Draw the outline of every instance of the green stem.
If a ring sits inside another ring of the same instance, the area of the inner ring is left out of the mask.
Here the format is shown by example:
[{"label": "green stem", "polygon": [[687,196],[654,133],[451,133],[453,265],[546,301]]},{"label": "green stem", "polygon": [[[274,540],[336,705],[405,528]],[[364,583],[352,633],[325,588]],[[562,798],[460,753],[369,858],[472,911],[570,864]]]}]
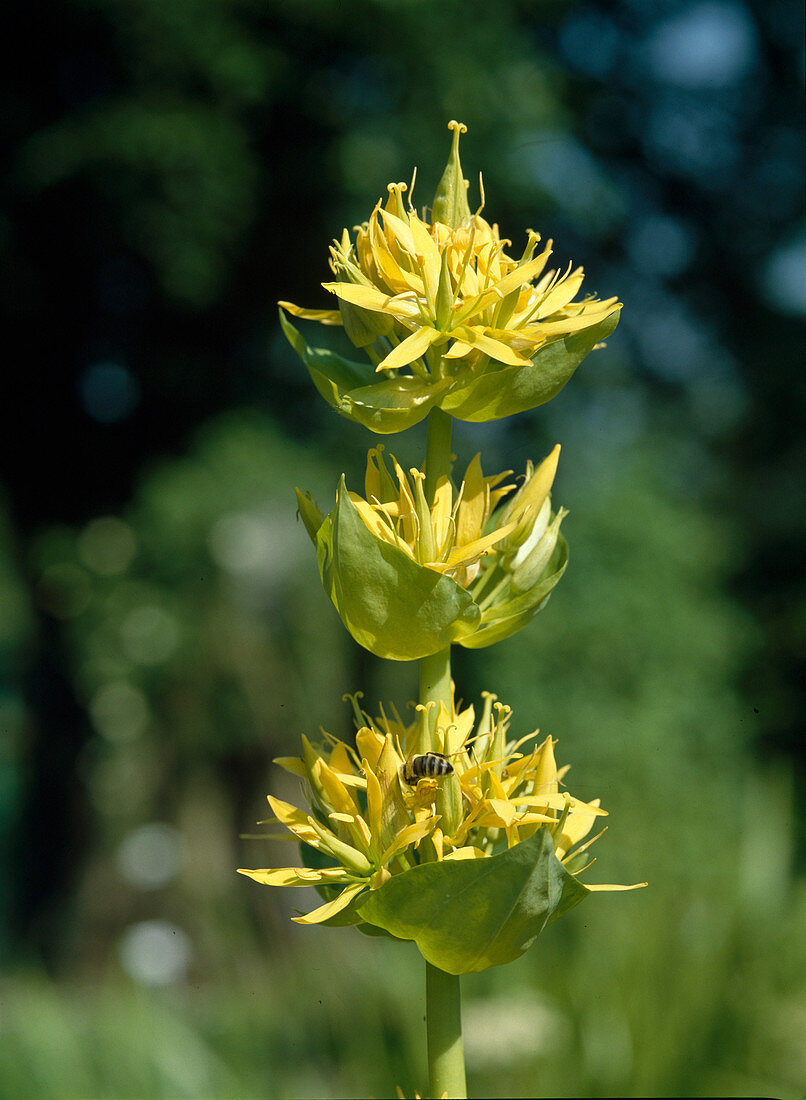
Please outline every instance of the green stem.
[{"label": "green stem", "polygon": [[[426,1009],[430,1096],[435,1097],[466,1098],[466,1088],[462,1033],[459,978],[426,963]],[[434,409],[429,413],[425,474],[425,494],[429,507],[433,502],[436,488],[441,476],[449,477],[451,469],[451,417],[438,409]],[[451,676],[450,645],[443,650],[420,661],[420,703],[442,702],[450,713],[451,701]],[[429,717],[431,738],[435,732],[437,707],[432,707]]]},{"label": "green stem", "polygon": [[443,1096],[462,1099],[467,1097],[461,1023],[460,985],[458,976],[451,975],[426,962],[426,996],[430,1095],[435,1100]]},{"label": "green stem", "polygon": [[[433,408],[429,414],[426,453],[424,490],[427,504],[431,508],[439,479],[450,476],[452,462],[451,445],[452,418],[438,408]],[[444,704],[450,710],[451,688],[450,645],[443,650],[423,659],[420,664],[420,689],[419,702],[424,703],[431,701]],[[432,739],[435,730],[438,707],[433,707],[430,714],[430,732]],[[433,743],[428,748],[437,748]]]},{"label": "green stem", "polygon": [[429,412],[425,472],[425,494],[429,507],[433,502],[435,490],[440,477],[444,476],[449,477],[451,470],[451,440],[452,418],[437,407]]},{"label": "green stem", "polygon": [[[420,665],[420,685],[419,702],[424,703],[431,701],[444,704],[450,712],[451,687],[451,672],[450,645],[447,648],[421,660]],[[431,709],[432,718],[431,731],[433,735],[438,706]]]}]

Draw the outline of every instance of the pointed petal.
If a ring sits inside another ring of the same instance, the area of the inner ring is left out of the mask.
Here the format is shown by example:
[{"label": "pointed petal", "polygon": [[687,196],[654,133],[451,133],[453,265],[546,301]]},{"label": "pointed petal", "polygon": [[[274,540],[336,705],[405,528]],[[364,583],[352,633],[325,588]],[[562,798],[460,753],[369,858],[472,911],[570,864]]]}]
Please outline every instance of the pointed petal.
[{"label": "pointed petal", "polygon": [[524,357],[506,344],[482,332],[479,328],[471,327],[464,327],[454,330],[453,335],[458,339],[468,344],[499,362],[512,366],[527,366],[531,364],[531,360]]},{"label": "pointed petal", "polygon": [[371,286],[339,282],[322,283],[323,288],[335,294],[343,300],[359,307],[380,312],[385,312],[390,296]]},{"label": "pointed petal", "polygon": [[287,887],[301,887],[322,884],[348,884],[354,880],[347,872],[337,868],[314,869],[289,867],[277,869],[258,869],[254,870],[238,869],[239,873],[251,878],[256,882],[270,886]]},{"label": "pointed petal", "polygon": [[445,339],[445,334],[436,329],[425,326],[415,331],[390,352],[377,366],[376,371],[400,368],[409,364],[423,355],[425,351],[440,339]]},{"label": "pointed petal", "polygon": [[641,888],[649,886],[646,881],[641,883],[628,885],[606,884],[583,884],[588,891],[596,892],[597,891],[627,891]]},{"label": "pointed petal", "polygon": [[306,915],[292,918],[295,922],[303,924],[316,924],[328,919],[344,909],[360,893],[368,887],[364,881],[346,887],[337,898],[314,910]]},{"label": "pointed petal", "polygon": [[515,268],[500,280],[485,291],[472,304],[472,308],[465,315],[472,316],[503,299],[506,295],[530,282],[542,271],[551,253],[551,249],[547,247],[539,256],[530,261]]},{"label": "pointed petal", "polygon": [[295,316],[305,319],[311,319],[327,325],[341,326],[342,322],[341,313],[337,310],[311,309],[297,306],[292,303],[285,301],[278,301],[278,305],[288,312]]},{"label": "pointed petal", "polygon": [[579,268],[566,278],[560,281],[545,297],[538,310],[536,315],[538,319],[548,316],[569,304],[580,289],[584,276],[583,268]]},{"label": "pointed petal", "polygon": [[600,323],[613,313],[618,307],[614,306],[603,311],[591,312],[584,312],[575,316],[556,321],[540,322],[521,331],[523,335],[534,336],[576,332]]}]

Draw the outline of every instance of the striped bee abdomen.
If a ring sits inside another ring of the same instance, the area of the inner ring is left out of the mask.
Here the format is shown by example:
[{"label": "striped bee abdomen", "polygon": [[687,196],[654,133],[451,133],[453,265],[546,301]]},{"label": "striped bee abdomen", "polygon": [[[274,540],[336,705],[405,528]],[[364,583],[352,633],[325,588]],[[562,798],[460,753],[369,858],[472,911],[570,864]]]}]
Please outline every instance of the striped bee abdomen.
[{"label": "striped bee abdomen", "polygon": [[406,761],[403,770],[403,778],[409,785],[415,785],[421,778],[440,778],[453,773],[454,769],[450,762],[444,755],[434,752],[429,752],[424,754],[415,756]]}]

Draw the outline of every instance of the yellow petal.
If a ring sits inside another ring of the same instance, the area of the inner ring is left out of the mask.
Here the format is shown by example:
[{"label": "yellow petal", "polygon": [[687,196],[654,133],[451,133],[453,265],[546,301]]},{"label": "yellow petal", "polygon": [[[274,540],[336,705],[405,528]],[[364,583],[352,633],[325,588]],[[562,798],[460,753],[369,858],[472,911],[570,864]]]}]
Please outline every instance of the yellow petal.
[{"label": "yellow petal", "polygon": [[561,320],[545,322],[541,322],[522,331],[525,336],[533,334],[537,336],[579,331],[597,324],[613,313],[618,306],[609,309],[595,313],[586,312],[574,317],[569,317]]},{"label": "yellow petal", "polygon": [[301,839],[315,847],[319,847],[321,839],[314,828],[310,817],[302,811],[292,805],[277,799],[269,794],[268,799],[273,813],[279,822],[285,826]]},{"label": "yellow petal", "polygon": [[453,568],[464,564],[468,564],[482,556],[493,546],[504,538],[515,529],[517,523],[511,523],[464,546],[458,545],[452,549],[443,565],[443,568]]},{"label": "yellow petal", "polygon": [[453,530],[452,516],[453,502],[453,492],[450,482],[447,477],[441,477],[434,492],[434,500],[430,510],[430,517],[436,543],[437,556],[441,558],[445,547]]},{"label": "yellow petal", "polygon": [[449,349],[443,353],[443,357],[452,359],[457,358],[461,358],[473,353],[475,349],[467,342],[460,340],[454,340]]},{"label": "yellow petal", "polygon": [[427,228],[415,213],[409,213],[409,225],[417,255],[422,258],[423,270],[432,301],[436,300],[440,276],[441,260],[440,252]]},{"label": "yellow petal", "polygon": [[485,517],[487,493],[480,460],[480,454],[476,454],[466,470],[461,492],[461,499],[457,510],[456,525],[456,541],[458,545],[465,545],[478,537],[483,528]]},{"label": "yellow petal", "polygon": [[295,757],[279,757],[274,759],[273,763],[292,774],[302,778],[306,778],[307,772],[304,762],[301,758]]},{"label": "yellow petal", "polygon": [[313,779],[320,784],[329,805],[340,813],[352,816],[358,811],[358,806],[352,794],[332,769],[326,764],[322,758],[318,758],[312,769]]},{"label": "yellow petal", "polygon": [[432,816],[415,822],[403,828],[395,839],[383,853],[380,860],[381,864],[385,864],[397,854],[418,841],[432,831],[438,818]]},{"label": "yellow petal", "polygon": [[518,816],[516,806],[511,803],[507,800],[502,798],[489,798],[488,804],[495,815],[500,818],[501,822],[505,824],[509,824],[515,821]]},{"label": "yellow petal", "polygon": [[412,290],[421,295],[423,294],[423,281],[420,276],[406,269],[392,253],[388,243],[376,222],[371,230],[372,248],[373,259],[384,282],[396,293]]},{"label": "yellow petal", "polygon": [[367,309],[379,312],[385,312],[390,296],[381,292],[372,286],[338,282],[330,282],[321,284],[325,289],[330,291],[346,302]]},{"label": "yellow petal", "polygon": [[587,890],[595,892],[598,891],[627,891],[649,886],[647,882],[644,882],[636,884],[628,885],[604,884],[584,884]]},{"label": "yellow petal", "polygon": [[541,794],[555,794],[558,790],[558,776],[554,750],[555,740],[549,736],[535,751],[536,757],[533,781],[535,791]]},{"label": "yellow petal", "polygon": [[552,487],[556,474],[561,448],[558,443],[549,455],[545,458],[529,480],[521,489],[513,505],[512,514],[522,517],[528,509],[532,509],[535,516],[542,506]]},{"label": "yellow petal", "polygon": [[367,783],[367,814],[369,821],[370,832],[376,839],[377,843],[381,833],[382,794],[380,784],[365,758],[362,763]]},{"label": "yellow petal", "polygon": [[355,778],[352,760],[349,754],[347,747],[343,742],[339,741],[334,747],[329,760],[329,766],[334,772],[338,773],[342,782],[348,781]]},{"label": "yellow petal", "polygon": [[389,353],[376,367],[376,371],[381,371],[387,369],[396,369],[406,366],[424,354],[426,350],[436,342],[445,339],[445,334],[429,326],[424,326],[416,330]]},{"label": "yellow petal", "polygon": [[297,306],[292,303],[285,301],[279,301],[277,304],[285,310],[293,315],[301,318],[314,320],[327,325],[339,326],[343,323],[339,310],[333,310],[311,309]]},{"label": "yellow petal", "polygon": [[506,344],[484,333],[477,328],[463,327],[454,331],[456,337],[499,362],[509,365],[520,366],[527,366],[531,364],[531,360],[522,356]]},{"label": "yellow petal", "polygon": [[552,251],[548,246],[541,254],[530,261],[517,267],[478,297],[470,310],[464,315],[469,316],[485,309],[490,305],[499,301],[512,291],[532,281],[543,269]]},{"label": "yellow petal", "polygon": [[239,873],[251,878],[255,881],[265,885],[283,887],[301,887],[319,884],[333,884],[350,883],[352,879],[347,872],[339,868],[314,869],[302,868],[282,868],[278,869],[258,869],[254,870],[238,869]]},{"label": "yellow petal", "polygon": [[565,279],[561,280],[546,296],[540,306],[535,317],[539,319],[548,316],[567,305],[575,297],[581,286],[584,276],[583,268],[579,268]]},{"label": "yellow petal", "polygon": [[295,922],[303,924],[315,924],[326,920],[346,908],[357,895],[367,888],[366,882],[360,882],[346,887],[337,898],[323,905],[306,915],[292,918]]},{"label": "yellow petal", "polygon": [[384,739],[382,735],[368,726],[364,726],[356,732],[356,746],[360,755],[367,760],[368,765],[375,770],[384,745]]},{"label": "yellow petal", "polygon": [[382,215],[385,231],[392,236],[410,257],[414,258],[418,251],[412,231],[409,225],[388,210],[383,210]]}]

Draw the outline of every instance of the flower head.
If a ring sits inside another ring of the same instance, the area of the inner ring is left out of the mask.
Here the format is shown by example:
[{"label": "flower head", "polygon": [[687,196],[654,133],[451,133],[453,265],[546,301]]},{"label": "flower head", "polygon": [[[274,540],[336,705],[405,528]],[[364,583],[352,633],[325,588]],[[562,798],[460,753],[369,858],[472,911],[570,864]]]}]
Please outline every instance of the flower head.
[{"label": "flower head", "polygon": [[340,487],[335,509],[325,518],[310,498],[298,492],[300,513],[315,544],[323,583],[344,622],[356,640],[378,656],[399,660],[419,659],[454,643],[477,649],[514,634],[539,611],[566,569],[567,545],[559,530],[566,510],[551,511],[551,491],[560,451],[558,445],[536,469],[529,463],[519,488],[507,481],[510,471],[485,478],[478,455],[470,462],[458,492],[446,476],[438,480],[430,507],[425,497],[423,470],[413,469],[406,473],[393,457],[390,470],[381,446],[368,451],[364,497]]},{"label": "flower head", "polygon": [[[351,697],[356,717],[355,748],[327,734],[318,746],[303,739],[302,757],[278,759],[277,763],[303,780],[310,805],[307,811],[269,796],[275,822],[284,825],[296,839],[315,852],[310,866],[247,870],[240,872],[263,884],[279,886],[316,886],[330,896],[323,906],[293,919],[303,923],[362,923],[361,903],[392,879],[426,863],[487,859],[517,846],[545,827],[550,835],[553,852],[567,875],[575,879],[592,864],[587,851],[601,833],[588,837],[596,822],[606,814],[597,799],[586,803],[567,792],[563,779],[569,767],[557,768],[551,736],[537,744],[537,731],[517,740],[509,739],[510,710],[486,692],[478,721],[473,707],[439,706],[434,727],[428,712],[434,704],[416,706],[416,719],[406,724],[395,711],[373,718],[359,709],[358,696]],[[417,778],[406,765],[425,752],[436,752],[446,765],[442,776]],[[586,890],[617,890],[633,888],[610,885],[587,885]]]},{"label": "flower head", "polygon": [[583,280],[582,267],[549,268],[552,241],[539,248],[541,236],[530,229],[521,256],[509,255],[512,242],[500,236],[498,226],[487,222],[479,210],[471,215],[459,157],[459,136],[467,127],[452,121],[453,149],[432,205],[431,216],[404,203],[405,183],[389,184],[386,203],[379,201],[367,222],[356,228],[354,240],[346,229],[330,248],[330,265],[336,279],[322,285],[339,300],[337,310],[310,310],[281,301],[282,309],[296,316],[343,327],[350,341],[369,356],[367,366],[309,347],[281,312],[281,321],[289,340],[305,361],[321,393],[339,411],[382,433],[399,431],[422,419],[434,405],[460,419],[484,422],[541,405],[559,391],[588,352],[616,326],[620,305],[616,299],[578,298]]}]

